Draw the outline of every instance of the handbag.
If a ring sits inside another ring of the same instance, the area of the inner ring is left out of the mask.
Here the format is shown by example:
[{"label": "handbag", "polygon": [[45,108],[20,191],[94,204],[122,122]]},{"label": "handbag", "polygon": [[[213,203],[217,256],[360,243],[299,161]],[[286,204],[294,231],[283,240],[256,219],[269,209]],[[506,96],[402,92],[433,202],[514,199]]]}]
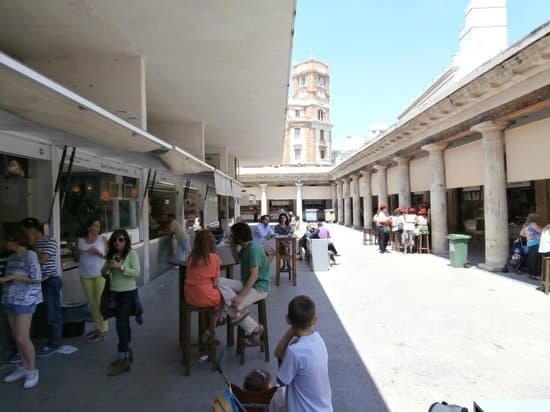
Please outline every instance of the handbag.
[{"label": "handbag", "polygon": [[383,233],[390,233],[391,229],[390,226],[386,225],[384,225],[383,228]]},{"label": "handbag", "polygon": [[104,288],[101,295],[100,304],[100,312],[104,320],[117,316],[115,310],[109,307],[110,297],[110,280],[107,276],[105,283]]}]

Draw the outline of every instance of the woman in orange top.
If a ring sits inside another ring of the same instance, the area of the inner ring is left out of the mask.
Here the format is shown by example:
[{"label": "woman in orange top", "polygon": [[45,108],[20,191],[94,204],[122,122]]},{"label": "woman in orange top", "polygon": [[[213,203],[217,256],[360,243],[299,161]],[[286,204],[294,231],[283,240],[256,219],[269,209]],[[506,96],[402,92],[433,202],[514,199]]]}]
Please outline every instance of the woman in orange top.
[{"label": "woman in orange top", "polygon": [[195,233],[193,247],[188,261],[187,270],[187,276],[185,282],[185,300],[187,304],[199,307],[213,307],[217,308],[221,306],[222,296],[217,286],[220,274],[220,258],[216,253],[215,238],[209,230],[202,230]]}]

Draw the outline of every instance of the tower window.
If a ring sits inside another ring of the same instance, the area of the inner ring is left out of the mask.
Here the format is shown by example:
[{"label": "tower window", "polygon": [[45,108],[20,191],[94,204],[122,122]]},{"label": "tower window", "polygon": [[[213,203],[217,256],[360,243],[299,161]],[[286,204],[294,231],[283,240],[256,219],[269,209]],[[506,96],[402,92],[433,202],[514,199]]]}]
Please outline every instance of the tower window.
[{"label": "tower window", "polygon": [[317,75],[316,82],[317,80],[317,86],[324,87],[325,87],[325,77],[321,75]]},{"label": "tower window", "polygon": [[320,156],[321,160],[324,160],[325,158],[325,152],[324,150],[320,150]]},{"label": "tower window", "polygon": [[299,128],[294,128],[294,137],[296,138],[300,138],[301,129]]},{"label": "tower window", "polygon": [[305,76],[299,76],[298,79],[298,83],[299,87],[301,87],[305,86],[306,82]]},{"label": "tower window", "polygon": [[299,110],[294,110],[295,117],[300,117],[301,113],[301,111]]},{"label": "tower window", "polygon": [[319,109],[318,112],[318,120],[322,120],[320,121],[324,120],[324,113],[322,109]]},{"label": "tower window", "polygon": [[301,160],[301,149],[295,149],[294,152],[294,158],[295,162],[300,162]]},{"label": "tower window", "polygon": [[323,141],[325,140],[325,137],[324,132],[326,132],[322,129],[320,129],[319,134],[320,140]]}]

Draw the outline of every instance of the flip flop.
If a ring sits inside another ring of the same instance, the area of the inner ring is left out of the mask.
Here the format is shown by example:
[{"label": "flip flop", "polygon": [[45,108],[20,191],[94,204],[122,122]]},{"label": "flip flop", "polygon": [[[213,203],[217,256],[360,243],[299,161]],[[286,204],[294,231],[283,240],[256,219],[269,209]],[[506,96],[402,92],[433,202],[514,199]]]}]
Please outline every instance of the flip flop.
[{"label": "flip flop", "polygon": [[258,325],[259,329],[257,332],[254,332],[250,335],[245,337],[244,342],[245,346],[259,346],[261,343],[261,339],[263,335],[264,331],[264,326],[260,324]]},{"label": "flip flop", "polygon": [[249,311],[246,309],[243,310],[235,313],[235,317],[231,319],[231,323],[232,325],[236,325],[240,323],[243,319],[249,315]]}]

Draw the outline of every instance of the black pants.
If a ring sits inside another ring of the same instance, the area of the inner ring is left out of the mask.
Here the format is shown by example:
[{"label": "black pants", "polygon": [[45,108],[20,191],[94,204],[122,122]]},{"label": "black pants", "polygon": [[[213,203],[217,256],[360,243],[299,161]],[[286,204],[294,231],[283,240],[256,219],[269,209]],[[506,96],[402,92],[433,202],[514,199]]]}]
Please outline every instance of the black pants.
[{"label": "black pants", "polygon": [[333,242],[329,241],[328,244],[328,250],[334,253],[334,255],[337,255],[338,254],[334,245]]},{"label": "black pants", "polygon": [[124,292],[114,292],[116,296],[116,329],[119,341],[118,346],[118,352],[128,352],[129,344],[131,340],[130,315],[134,308],[134,291],[126,291]]},{"label": "black pants", "polygon": [[527,261],[527,265],[528,273],[532,276],[540,276],[541,272],[541,256],[538,252],[539,245],[535,245],[537,246],[532,246],[528,248]]},{"label": "black pants", "polygon": [[389,233],[388,233],[384,231],[384,226],[379,226],[378,229],[379,237],[378,242],[379,244],[379,248],[381,252],[385,252],[386,250],[387,244],[389,240]]}]

